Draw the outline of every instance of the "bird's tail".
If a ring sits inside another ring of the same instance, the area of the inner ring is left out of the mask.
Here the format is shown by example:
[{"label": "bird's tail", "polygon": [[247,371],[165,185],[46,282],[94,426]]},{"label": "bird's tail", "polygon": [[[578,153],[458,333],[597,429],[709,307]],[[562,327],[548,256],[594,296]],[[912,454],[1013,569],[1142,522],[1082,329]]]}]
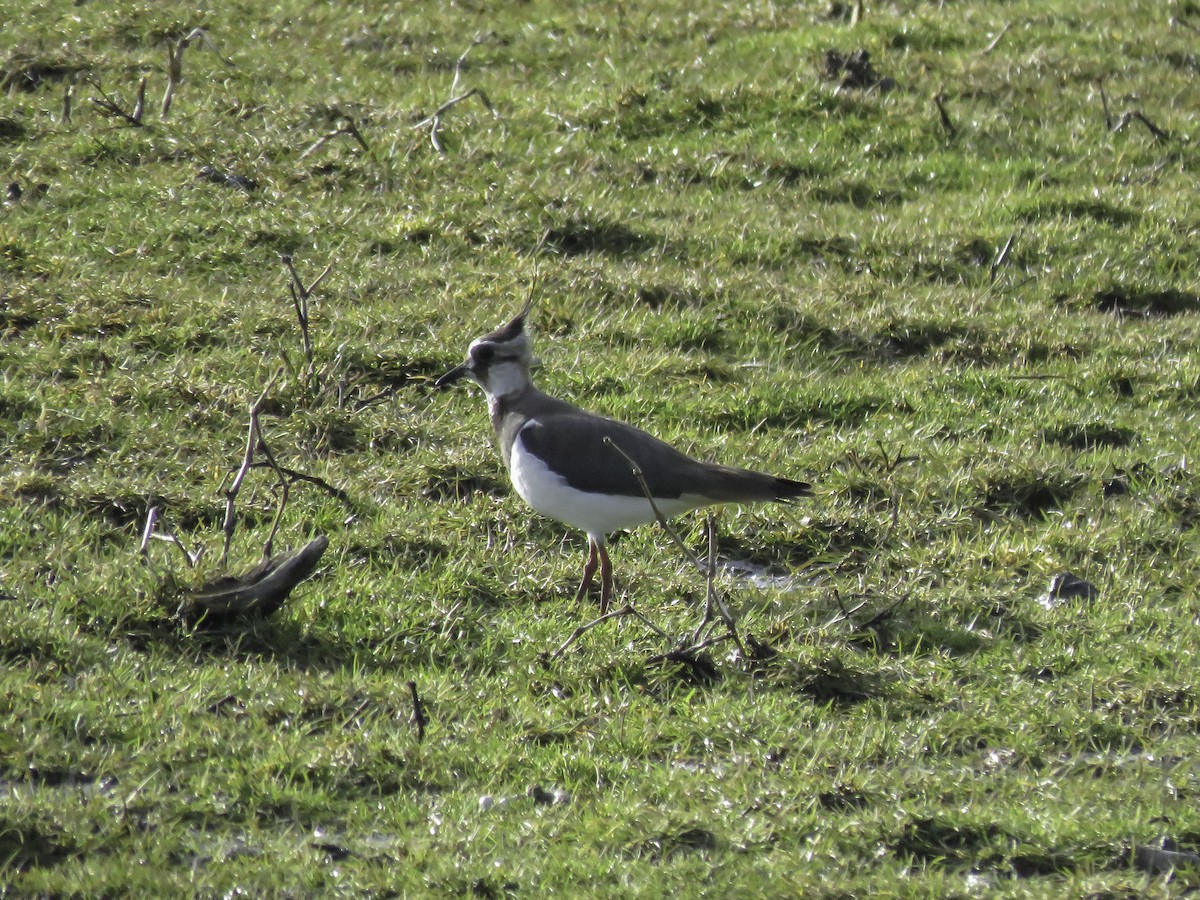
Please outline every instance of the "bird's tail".
[{"label": "bird's tail", "polygon": [[775,501],[784,502],[813,494],[810,483],[770,475],[753,471],[720,466],[716,466],[712,473],[718,476],[714,481],[714,489],[709,493],[715,502]]}]

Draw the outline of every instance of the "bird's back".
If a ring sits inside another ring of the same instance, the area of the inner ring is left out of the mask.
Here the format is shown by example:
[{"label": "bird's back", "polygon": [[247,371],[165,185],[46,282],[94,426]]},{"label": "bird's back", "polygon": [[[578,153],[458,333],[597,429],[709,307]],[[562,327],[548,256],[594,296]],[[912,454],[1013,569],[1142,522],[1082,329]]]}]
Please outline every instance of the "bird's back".
[{"label": "bird's back", "polygon": [[514,430],[509,440],[521,440],[524,449],[540,457],[556,459],[556,469],[571,487],[584,492],[639,497],[645,493],[629,462],[636,463],[654,498],[671,499],[698,495],[713,503],[785,500],[811,493],[807,484],[747,470],[701,462],[690,457],[644,431],[629,424],[589,413],[533,389],[508,411]]}]

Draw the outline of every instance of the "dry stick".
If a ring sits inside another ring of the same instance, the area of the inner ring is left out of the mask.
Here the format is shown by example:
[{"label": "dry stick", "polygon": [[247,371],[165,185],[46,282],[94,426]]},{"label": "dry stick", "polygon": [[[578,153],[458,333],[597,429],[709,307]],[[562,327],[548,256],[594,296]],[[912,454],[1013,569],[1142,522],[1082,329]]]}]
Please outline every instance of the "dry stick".
[{"label": "dry stick", "polygon": [[308,302],[311,296],[333,269],[333,263],[328,264],[326,268],[309,286],[305,287],[294,266],[291,254],[280,254],[280,258],[288,269],[291,277],[289,289],[300,327],[304,352],[309,371],[308,375],[311,382],[315,374],[314,369],[313,349],[309,329],[309,307]]},{"label": "dry stick", "polygon": [[258,435],[258,445],[267,459],[268,463],[279,479],[280,489],[280,498],[270,532],[264,544],[263,559],[269,558],[272,553],[274,539],[278,531],[289,496],[291,484],[284,475],[265,439],[257,416],[253,416],[254,427]]},{"label": "dry stick", "polygon": [[255,451],[260,435],[258,421],[266,397],[278,376],[273,376],[262,393],[250,408],[250,421],[243,461],[230,487],[226,492],[226,510],[223,525],[225,540],[221,566],[227,565],[229,551],[235,528],[235,503],[242,484],[252,465]]},{"label": "dry stick", "polygon": [[549,659],[557,659],[574,643],[584,634],[607,621],[620,617],[629,616],[637,618],[664,639],[670,639],[670,636],[629,603],[622,608],[608,612],[589,622],[579,626],[572,632],[571,636],[550,655]]},{"label": "dry stick", "polygon": [[407,683],[410,693],[413,710],[412,717],[414,723],[417,729],[417,736],[418,744],[424,740],[426,726],[428,721],[425,715],[423,705],[418,695],[416,683],[410,680]]},{"label": "dry stick", "polygon": [[143,530],[142,538],[139,550],[145,557],[148,547],[151,537],[154,534],[155,524],[161,508],[157,506],[151,506],[148,511],[146,521]]},{"label": "dry stick", "polygon": [[949,137],[953,138],[957,135],[957,130],[946,109],[943,102],[943,96],[940,92],[932,97],[933,101],[939,114],[941,124]]},{"label": "dry stick", "polygon": [[145,108],[145,96],[147,81],[146,76],[143,76],[139,84],[134,109],[132,113],[132,117],[134,121],[140,124],[144,114]]},{"label": "dry stick", "polygon": [[88,79],[101,94],[101,98],[91,97],[91,102],[95,105],[105,114],[123,119],[131,125],[139,127],[143,125],[141,118],[144,107],[144,97],[146,82],[146,78],[143,76],[139,88],[138,96],[133,113],[128,113],[107,94],[100,83],[94,79]]},{"label": "dry stick", "polygon": [[1011,23],[1006,23],[993,39],[980,53],[980,55],[986,55],[990,53],[995,49],[1011,27]]},{"label": "dry stick", "polygon": [[321,488],[335,498],[352,507],[353,503],[348,493],[342,489],[330,484],[318,476],[310,475],[288,467],[276,464],[256,462],[252,464],[252,468],[263,468],[268,467],[286,476],[291,482],[302,481]]},{"label": "dry stick", "polygon": [[870,601],[870,597],[865,597],[857,606],[848,609],[843,602],[840,593],[834,590],[834,598],[842,612],[824,624],[823,628],[829,628],[841,622],[850,619],[856,613],[867,605]]},{"label": "dry stick", "polygon": [[989,284],[994,284],[1000,267],[1006,262],[1017,237],[1017,233],[1015,231],[1008,239],[991,264],[989,272]]},{"label": "dry stick", "polygon": [[[689,561],[703,571],[705,567],[668,522],[654,501],[641,469],[634,460],[609,438],[605,437],[604,441],[621,455],[629,465],[655,515],[656,520]],[[708,595],[706,599],[706,616],[714,601],[741,652],[745,655],[745,648],[737,634],[735,621],[717,595],[715,587],[715,563],[708,570]],[[710,555],[715,556],[714,548],[714,525],[710,530]],[[707,619],[701,623],[701,629],[709,623]],[[709,519],[711,527],[712,519],[711,513]]]},{"label": "dry stick", "polygon": [[[232,485],[227,492],[226,516],[224,522],[225,542],[222,565],[226,566],[234,528],[234,502],[246,475],[253,468],[270,467],[275,473],[279,482],[280,498],[268,537],[264,543],[263,558],[268,559],[272,554],[274,540],[278,532],[290,493],[291,484],[296,481],[304,481],[321,487],[337,498],[351,506],[351,500],[346,493],[321,479],[280,465],[271,450],[262,431],[260,418],[265,398],[278,376],[277,374],[250,408],[250,423],[244,459]],[[254,462],[254,454],[256,449],[262,452],[267,462]]]},{"label": "dry stick", "polygon": [[888,606],[878,612],[873,616],[858,626],[859,630],[865,630],[873,627],[881,622],[889,616],[901,605],[907,601],[911,595],[909,593],[905,593]]},{"label": "dry stick", "polygon": [[1097,85],[1101,100],[1106,130],[1113,131],[1113,124],[1110,113],[1106,94],[1104,90],[1102,79],[1097,79]]},{"label": "dry stick", "polygon": [[189,568],[194,568],[203,554],[203,545],[194,554],[190,552],[179,538],[173,534],[161,534],[156,532],[155,528],[161,508],[153,505],[148,511],[147,518],[143,531],[142,541],[139,549],[145,560],[149,564],[148,544],[152,540],[158,540],[167,542],[175,546],[183,555]]},{"label": "dry stick", "polygon": [[61,120],[63,124],[69,124],[71,119],[73,94],[77,77],[66,82],[63,98]]},{"label": "dry stick", "polygon": [[708,555],[706,571],[706,603],[704,615],[691,640],[693,645],[689,650],[695,653],[710,642],[697,643],[705,628],[714,621],[714,608],[727,626],[728,635],[736,642],[744,657],[747,653],[738,635],[735,619],[721,599],[715,585],[717,537],[716,526],[716,516],[710,512],[707,517],[706,528],[708,539]]},{"label": "dry stick", "polygon": [[183,78],[182,71],[184,52],[194,40],[199,39],[227,65],[232,68],[234,64],[223,56],[206,31],[202,27],[197,27],[179,41],[173,49],[168,43],[167,50],[168,63],[167,70],[167,87],[161,104],[161,117],[165,119],[168,115],[176,88]]},{"label": "dry stick", "polygon": [[439,134],[441,126],[441,115],[449,109],[473,96],[477,96],[481,102],[493,115],[497,115],[495,108],[484,92],[478,88],[473,88],[468,91],[445,102],[430,116],[414,125],[414,130],[429,123],[431,134],[431,143],[439,153],[445,153],[444,148],[439,139]]},{"label": "dry stick", "polygon": [[161,118],[167,119],[176,88],[182,80],[182,73],[183,55],[188,43],[187,38],[183,38],[174,48],[168,43],[167,50],[167,84],[161,104]]},{"label": "dry stick", "polygon": [[412,126],[414,130],[430,124],[430,136],[433,147],[440,153],[445,152],[439,138],[442,114],[454,106],[476,95],[487,110],[495,116],[497,115],[495,108],[483,91],[475,87],[460,95],[454,96],[460,80],[462,67],[470,51],[484,41],[484,36],[478,34],[456,62],[450,93],[453,97],[444,103],[431,115]]},{"label": "dry stick", "polygon": [[1164,141],[1169,139],[1169,134],[1151,121],[1140,110],[1129,110],[1123,114],[1116,124],[1110,130],[1115,133],[1120,131],[1132,121],[1137,121],[1143,124],[1157,140]]},{"label": "dry stick", "polygon": [[354,138],[362,148],[364,152],[370,153],[369,146],[354,120],[347,117],[344,124],[325,134],[301,153],[298,159],[303,159],[320,149],[330,140],[341,135],[347,135]]}]

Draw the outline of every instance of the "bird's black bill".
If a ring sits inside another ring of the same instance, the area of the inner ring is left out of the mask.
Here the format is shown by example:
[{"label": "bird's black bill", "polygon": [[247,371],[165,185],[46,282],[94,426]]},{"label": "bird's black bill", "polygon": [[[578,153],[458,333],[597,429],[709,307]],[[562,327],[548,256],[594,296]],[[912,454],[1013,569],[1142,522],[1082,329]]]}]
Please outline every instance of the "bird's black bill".
[{"label": "bird's black bill", "polygon": [[439,378],[435,383],[435,387],[442,388],[452,385],[464,377],[468,375],[468,365],[463,363],[447,372]]}]

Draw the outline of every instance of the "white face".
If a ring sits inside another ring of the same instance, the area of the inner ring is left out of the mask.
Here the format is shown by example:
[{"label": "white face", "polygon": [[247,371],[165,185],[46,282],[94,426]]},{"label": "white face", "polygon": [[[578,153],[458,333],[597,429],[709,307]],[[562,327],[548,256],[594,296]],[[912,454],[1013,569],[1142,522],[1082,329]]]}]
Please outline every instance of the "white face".
[{"label": "white face", "polygon": [[522,340],[503,343],[498,343],[488,340],[478,340],[472,343],[469,349],[469,369],[471,378],[479,384],[491,398],[498,398],[521,392],[530,383],[529,372],[529,341],[522,336]]},{"label": "white face", "polygon": [[523,363],[515,360],[505,360],[491,364],[483,374],[484,380],[480,382],[485,391],[492,397],[502,397],[518,393],[526,387],[530,381],[527,368]]}]

